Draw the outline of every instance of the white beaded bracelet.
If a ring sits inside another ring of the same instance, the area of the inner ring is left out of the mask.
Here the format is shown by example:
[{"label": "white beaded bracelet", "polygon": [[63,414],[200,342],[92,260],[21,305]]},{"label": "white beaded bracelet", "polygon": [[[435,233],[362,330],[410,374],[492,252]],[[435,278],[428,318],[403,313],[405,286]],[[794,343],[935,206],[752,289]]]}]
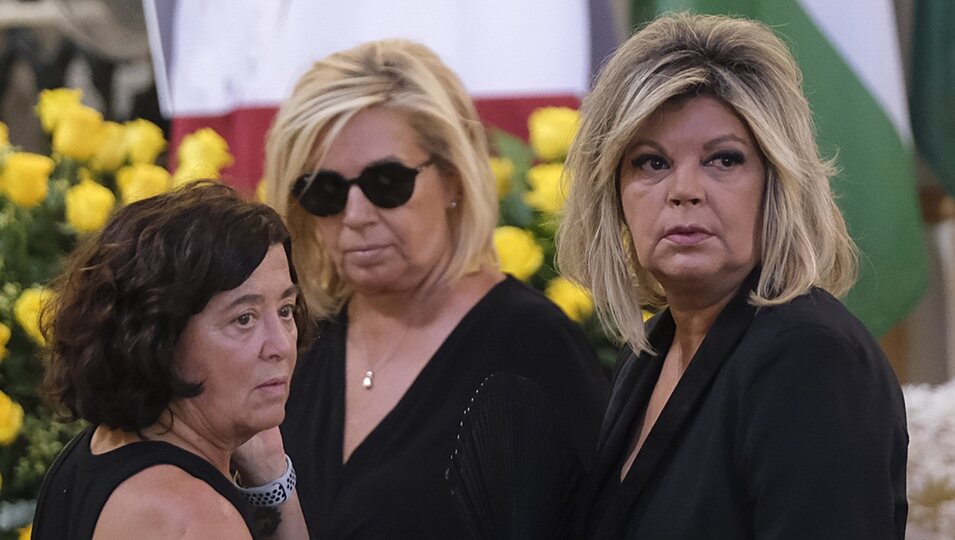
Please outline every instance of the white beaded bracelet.
[{"label": "white beaded bracelet", "polygon": [[261,507],[272,507],[280,505],[288,500],[295,488],[296,484],[296,474],[290,458],[287,454],[285,456],[287,467],[283,475],[276,479],[266,484],[260,486],[247,488],[237,487],[250,505]]}]

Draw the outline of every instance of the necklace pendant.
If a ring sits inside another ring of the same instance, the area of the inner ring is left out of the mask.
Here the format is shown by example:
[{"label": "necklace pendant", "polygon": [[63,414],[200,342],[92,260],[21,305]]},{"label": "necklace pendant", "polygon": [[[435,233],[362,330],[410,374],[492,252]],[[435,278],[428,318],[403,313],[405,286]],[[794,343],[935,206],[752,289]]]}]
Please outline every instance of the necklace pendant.
[{"label": "necklace pendant", "polygon": [[373,380],[374,374],[372,370],[365,371],[365,375],[362,380],[362,385],[366,390],[370,390],[373,386]]}]

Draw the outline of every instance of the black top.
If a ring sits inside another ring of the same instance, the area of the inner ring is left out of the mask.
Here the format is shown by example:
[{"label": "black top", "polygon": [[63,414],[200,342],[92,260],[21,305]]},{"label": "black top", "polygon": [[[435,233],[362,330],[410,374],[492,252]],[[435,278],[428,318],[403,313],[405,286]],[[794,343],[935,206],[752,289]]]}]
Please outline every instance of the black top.
[{"label": "black top", "polygon": [[607,382],[581,329],[543,296],[509,276],[484,296],[453,330],[396,405],[353,452],[343,466],[343,442],[346,324],[344,313],[335,321],[325,324],[318,342],[298,364],[282,428],[286,449],[296,466],[300,499],[311,536],[326,540],[346,538],[396,538],[437,539],[468,538],[462,517],[458,514],[445,476],[463,412],[478,385],[491,373],[510,372],[529,378],[540,386],[556,408],[582,458],[590,463],[608,393]]},{"label": "black top", "polygon": [[643,414],[676,330],[669,310],[659,315],[647,338],[658,355],[630,355],[615,377],[611,398],[598,445],[597,466],[589,487],[589,503],[583,504],[581,529],[588,538],[749,539],[903,539],[907,511],[905,474],[908,441],[902,393],[896,378],[875,340],[837,299],[817,288],[783,305],[756,309],[746,301],[756,276],[751,276],[738,295],[721,311],[658,418],[623,482],[619,478],[639,416]]},{"label": "black top", "polygon": [[[112,493],[122,482],[149,467],[162,464],[173,465],[208,484],[233,505],[248,523],[244,500],[233,484],[211,464],[199,456],[171,444],[159,441],[143,441],[132,443],[102,454],[91,454],[90,444],[94,428],[88,427],[74,438],[62,451],[46,474],[39,493],[32,533],[33,540],[91,539],[102,509]],[[136,531],[130,531],[130,538],[134,537]]]}]

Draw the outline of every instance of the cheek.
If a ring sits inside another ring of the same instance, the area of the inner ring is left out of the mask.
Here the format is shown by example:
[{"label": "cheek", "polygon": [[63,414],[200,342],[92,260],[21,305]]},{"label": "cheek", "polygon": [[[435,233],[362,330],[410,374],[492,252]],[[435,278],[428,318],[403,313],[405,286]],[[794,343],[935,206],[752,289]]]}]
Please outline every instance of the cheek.
[{"label": "cheek", "polygon": [[638,260],[644,260],[652,247],[654,235],[655,222],[659,212],[652,203],[652,193],[630,189],[622,193],[622,206],[626,222]]},{"label": "cheek", "polygon": [[[721,214],[728,233],[731,237],[736,249],[740,251],[751,251],[755,253],[760,250],[762,203],[761,194],[743,193],[727,201],[731,204],[724,205]],[[741,204],[741,200],[746,202]]]},{"label": "cheek", "polygon": [[406,212],[392,220],[386,220],[391,231],[403,244],[407,256],[414,258],[442,250],[449,241],[450,235],[450,225],[447,214],[443,207],[432,205],[427,207],[422,206],[417,208],[409,207]]}]

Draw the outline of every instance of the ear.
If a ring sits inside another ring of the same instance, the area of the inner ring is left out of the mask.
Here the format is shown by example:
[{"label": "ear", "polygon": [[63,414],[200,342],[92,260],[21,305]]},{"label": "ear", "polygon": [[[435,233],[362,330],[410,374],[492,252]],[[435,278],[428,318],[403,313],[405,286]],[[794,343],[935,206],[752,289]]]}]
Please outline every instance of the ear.
[{"label": "ear", "polygon": [[446,208],[450,209],[454,209],[460,206],[463,196],[462,179],[457,171],[447,171],[441,170],[441,173],[447,197],[446,200]]}]

